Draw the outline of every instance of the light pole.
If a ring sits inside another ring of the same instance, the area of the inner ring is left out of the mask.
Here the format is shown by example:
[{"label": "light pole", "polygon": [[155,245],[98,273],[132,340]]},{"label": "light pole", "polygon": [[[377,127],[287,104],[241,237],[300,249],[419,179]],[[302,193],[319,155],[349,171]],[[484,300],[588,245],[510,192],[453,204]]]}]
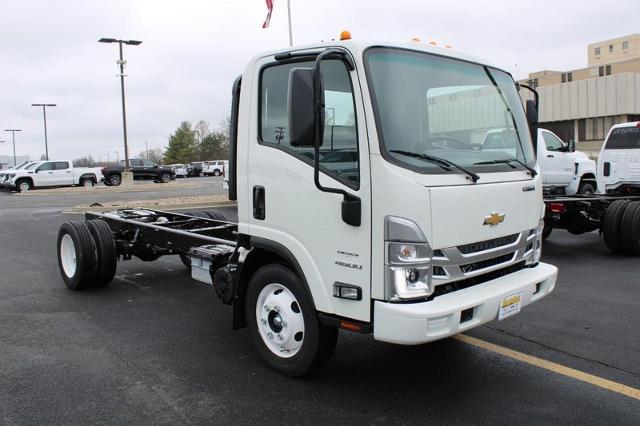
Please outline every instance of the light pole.
[{"label": "light pole", "polygon": [[[113,152],[116,154],[116,165],[119,165],[119,151],[117,150]],[[125,161],[125,170],[129,168],[129,166],[128,161]]]},{"label": "light pole", "polygon": [[6,132],[12,132],[13,150],[14,163],[14,167],[17,166],[16,154],[15,145],[15,132],[19,132],[23,130],[20,129],[5,129]]},{"label": "light pole", "polygon": [[44,123],[45,147],[45,158],[47,161],[49,160],[48,149],[47,131],[46,112],[46,107],[55,107],[58,105],[54,104],[31,104],[32,106],[37,107],[42,107],[43,111]]},{"label": "light pole", "polygon": [[148,145],[148,141],[143,141],[144,145],[145,143],[146,157],[148,161],[149,159],[149,154]]},{"label": "light pole", "polygon": [[120,68],[121,91],[122,105],[123,128],[124,140],[125,166],[124,170],[129,172],[129,160],[127,140],[126,117],[125,99],[124,78],[124,67],[126,62],[123,58],[123,44],[135,46],[140,45],[143,41],[131,40],[123,40],[111,38],[101,38],[98,42],[105,43],[118,43],[119,47],[119,59],[117,62]]}]

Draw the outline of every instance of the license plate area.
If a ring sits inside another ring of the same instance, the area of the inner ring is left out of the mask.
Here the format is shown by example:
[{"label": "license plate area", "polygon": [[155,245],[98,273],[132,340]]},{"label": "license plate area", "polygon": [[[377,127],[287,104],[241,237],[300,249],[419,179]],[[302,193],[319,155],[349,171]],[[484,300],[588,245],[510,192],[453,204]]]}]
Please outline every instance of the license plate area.
[{"label": "license plate area", "polygon": [[502,320],[516,314],[521,311],[522,292],[516,292],[505,296],[500,300],[499,311],[498,316],[498,320]]}]

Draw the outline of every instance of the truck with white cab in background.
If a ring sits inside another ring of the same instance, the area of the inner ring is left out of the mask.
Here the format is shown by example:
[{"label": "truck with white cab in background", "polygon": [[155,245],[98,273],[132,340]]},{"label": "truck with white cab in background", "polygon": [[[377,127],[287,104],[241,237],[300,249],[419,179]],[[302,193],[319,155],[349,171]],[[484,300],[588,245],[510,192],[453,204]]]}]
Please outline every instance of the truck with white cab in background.
[{"label": "truck with white cab in background", "polygon": [[[103,213],[87,213],[86,220],[63,223],[58,234],[58,261],[62,278],[71,290],[105,285],[113,279],[119,259],[138,258],[151,261],[165,255],[178,255],[195,279],[209,284],[222,301],[233,306],[233,328],[247,327],[256,351],[268,366],[289,377],[306,374],[330,359],[340,330],[371,334],[376,340],[405,345],[421,344],[445,338],[495,320],[503,320],[550,294],[555,286],[558,268],[540,261],[544,212],[542,181],[536,159],[536,132],[529,129],[538,121],[535,101],[528,101],[525,113],[512,75],[480,58],[420,43],[356,42],[345,35],[341,40],[283,49],[256,55],[233,84],[228,179],[230,200],[237,200],[238,223],[232,223],[216,210],[182,213],[145,209],[125,209]],[[471,141],[481,140],[488,129],[508,129],[511,148],[506,151],[478,150]],[[357,152],[337,168],[322,162],[334,152]]]},{"label": "truck with white cab in background", "polygon": [[[537,128],[537,160],[542,177],[543,186],[546,193],[557,195],[573,195],[578,194],[591,195],[595,193],[598,186],[596,179],[596,162],[592,160],[584,153],[575,150],[575,144],[572,140],[567,144],[551,131],[541,128]],[[513,148],[514,139],[511,130],[503,129],[492,129],[486,133],[481,146],[484,151],[502,151],[506,153]]]},{"label": "truck with white cab in background", "polygon": [[37,188],[63,186],[93,186],[102,180],[102,167],[74,167],[72,162],[67,160],[61,161],[37,161],[32,163],[21,169],[12,171],[6,174],[4,185],[6,188],[22,192]]}]

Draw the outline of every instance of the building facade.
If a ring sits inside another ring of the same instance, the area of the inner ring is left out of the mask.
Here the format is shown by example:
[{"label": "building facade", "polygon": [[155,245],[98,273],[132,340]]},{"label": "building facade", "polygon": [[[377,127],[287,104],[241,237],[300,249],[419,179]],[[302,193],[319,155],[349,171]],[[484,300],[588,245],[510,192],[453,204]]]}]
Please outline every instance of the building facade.
[{"label": "building facade", "polygon": [[[625,122],[640,120],[640,33],[590,44],[587,46],[588,67],[569,71],[557,71],[547,70],[531,73],[528,78],[519,82],[535,87],[540,96],[539,119],[542,127],[550,129],[565,140],[573,139],[579,142],[597,142],[601,142],[612,125]],[[523,95],[528,96],[524,90]]]}]

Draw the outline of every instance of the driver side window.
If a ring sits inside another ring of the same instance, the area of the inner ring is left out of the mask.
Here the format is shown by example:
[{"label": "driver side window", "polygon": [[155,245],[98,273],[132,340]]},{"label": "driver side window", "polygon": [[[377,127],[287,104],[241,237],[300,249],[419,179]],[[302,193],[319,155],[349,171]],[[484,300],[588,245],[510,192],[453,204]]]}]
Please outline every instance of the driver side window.
[{"label": "driver side window", "polygon": [[547,150],[550,151],[559,151],[563,149],[565,147],[564,142],[562,142],[559,138],[552,134],[548,132],[543,132],[543,136]]}]

